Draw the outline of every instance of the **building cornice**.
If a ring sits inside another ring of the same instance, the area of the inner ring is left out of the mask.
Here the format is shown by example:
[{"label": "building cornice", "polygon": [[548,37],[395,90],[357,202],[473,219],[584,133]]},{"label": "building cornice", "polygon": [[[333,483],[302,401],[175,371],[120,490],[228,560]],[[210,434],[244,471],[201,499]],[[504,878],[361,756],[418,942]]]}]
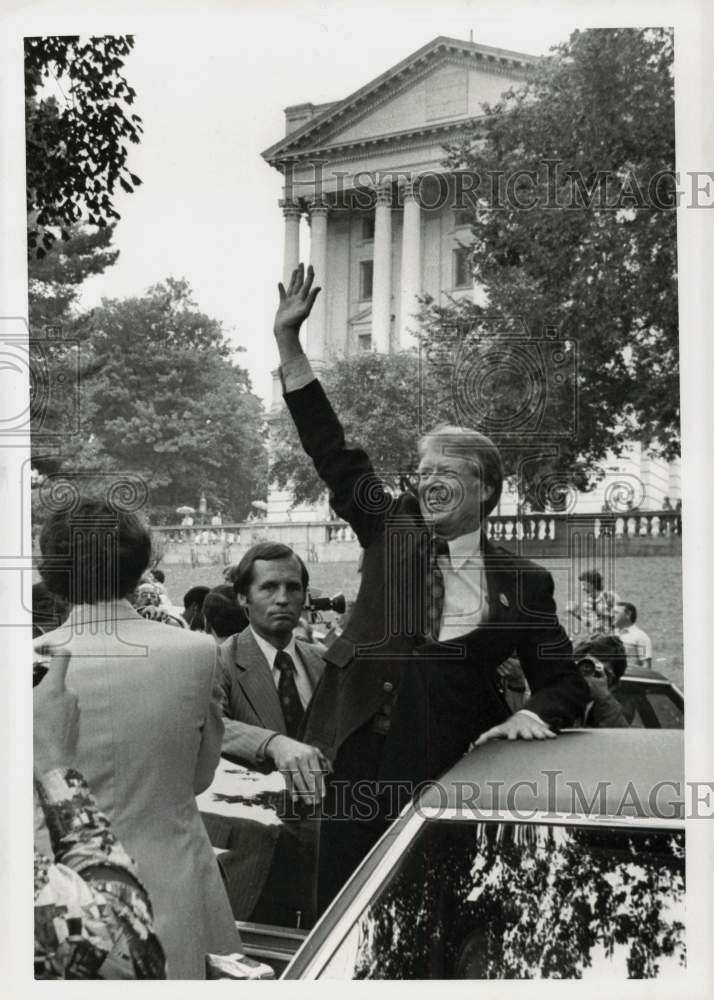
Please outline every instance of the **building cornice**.
[{"label": "building cornice", "polygon": [[[291,163],[298,166],[303,161],[311,163],[324,158],[328,159],[331,163],[354,159],[357,151],[373,152],[377,149],[393,152],[399,152],[432,144],[434,139],[443,138],[450,134],[456,137],[463,131],[476,129],[484,116],[478,116],[456,121],[443,122],[436,125],[421,126],[399,132],[390,133],[379,136],[363,138],[333,145],[301,150],[294,155],[282,157],[281,164],[274,164],[279,170],[282,163]],[[410,139],[418,140],[411,143]]]},{"label": "building cornice", "polygon": [[310,141],[308,155],[324,145],[324,131],[328,126],[333,134],[338,129],[347,128],[385,101],[390,99],[440,64],[451,62],[465,63],[489,73],[526,81],[538,61],[538,57],[440,36],[343,100],[326,105],[325,110],[266,150],[262,154],[266,161],[279,169],[279,164],[305,150],[305,142],[312,133],[318,141]]}]

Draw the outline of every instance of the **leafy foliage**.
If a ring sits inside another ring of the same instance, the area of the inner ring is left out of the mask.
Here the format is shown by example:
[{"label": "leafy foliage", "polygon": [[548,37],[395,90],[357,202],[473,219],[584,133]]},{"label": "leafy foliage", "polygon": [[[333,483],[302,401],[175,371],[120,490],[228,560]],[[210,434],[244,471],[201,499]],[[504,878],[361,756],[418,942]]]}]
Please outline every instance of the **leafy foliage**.
[{"label": "leafy foliage", "polygon": [[113,227],[92,231],[75,224],[67,232],[68,240],[55,242],[45,256],[30,258],[28,266],[30,349],[33,375],[31,417],[33,466],[42,473],[57,471],[76,452],[77,442],[71,438],[77,427],[79,385],[93,373],[78,347],[89,335],[89,317],[78,312],[77,301],[82,282],[90,275],[100,274],[115,262],[119,252],[110,249]]},{"label": "leafy foliage", "polygon": [[109,227],[92,231],[78,225],[71,225],[67,231],[67,240],[53,244],[51,250],[41,258],[30,259],[28,270],[29,290],[29,314],[30,326],[33,336],[39,337],[48,326],[61,326],[69,321],[83,282],[90,276],[102,273],[116,262],[120,251],[111,249],[114,228]]},{"label": "leafy foliage", "polygon": [[161,519],[176,520],[175,508],[186,503],[194,507],[203,492],[211,509],[221,508],[226,518],[242,518],[249,512],[251,500],[266,494],[267,465],[262,405],[251,389],[247,371],[234,363],[220,323],[197,310],[186,282],[168,278],[141,298],[106,300],[91,315],[88,334],[80,347],[84,364],[92,374],[81,382],[81,436],[85,453],[74,456],[76,461],[140,473],[149,484],[152,512]]},{"label": "leafy foliage", "polygon": [[[570,345],[570,370],[577,368],[575,422],[550,399],[550,420],[573,430],[569,441],[558,441],[559,456],[546,460],[548,471],[579,487],[597,474],[597,464],[610,449],[617,454],[633,435],[668,459],[679,453],[679,410],[673,81],[671,32],[663,29],[609,29],[577,32],[537,66],[532,81],[485,110],[479,133],[448,149],[447,166],[476,174],[481,183],[472,201],[474,274],[488,294],[488,307],[464,302],[441,308],[427,298],[421,316],[426,350],[436,353],[453,347],[454,331],[493,353],[496,346],[503,359],[492,394],[505,414],[517,412],[524,387],[511,337],[492,330],[494,316],[522,323],[525,337],[544,343],[552,329]],[[540,487],[526,474],[525,492],[533,502]],[[542,441],[550,441],[549,427],[543,426]]]},{"label": "leafy foliage", "polygon": [[[129,110],[136,95],[121,71],[134,43],[132,36],[106,36],[81,39],[77,36],[45,36],[25,38],[26,164],[27,175],[28,249],[30,256],[42,258],[55,241],[59,229],[66,240],[73,224],[83,221],[103,229],[120,217],[113,204],[113,195],[117,185],[129,193],[142,181],[127,168],[128,142],[139,143],[142,130],[141,118]],[[63,99],[59,101],[50,89],[59,89]]]},{"label": "leafy foliage", "polygon": [[[422,412],[422,398],[434,391],[422,382],[419,360],[414,353],[388,355],[366,352],[338,360],[321,377],[329,398],[344,427],[348,445],[363,447],[387,485],[397,488],[416,467],[417,459],[416,447]],[[273,421],[273,461],[270,474],[280,488],[292,487],[295,503],[316,501],[325,490],[311,462],[304,453],[292,421],[284,407]]]},{"label": "leafy foliage", "polygon": [[41,473],[130,473],[146,480],[153,520],[177,521],[176,508],[184,504],[195,506],[203,493],[211,510],[221,510],[225,519],[246,517],[252,500],[267,494],[267,462],[262,404],[252,392],[247,371],[234,362],[220,323],[197,310],[186,282],[169,279],[138,299],[106,300],[89,314],[71,314],[60,341],[40,341],[35,350],[45,358],[43,370],[49,384],[49,406],[36,416],[36,431],[33,435],[33,466]]}]

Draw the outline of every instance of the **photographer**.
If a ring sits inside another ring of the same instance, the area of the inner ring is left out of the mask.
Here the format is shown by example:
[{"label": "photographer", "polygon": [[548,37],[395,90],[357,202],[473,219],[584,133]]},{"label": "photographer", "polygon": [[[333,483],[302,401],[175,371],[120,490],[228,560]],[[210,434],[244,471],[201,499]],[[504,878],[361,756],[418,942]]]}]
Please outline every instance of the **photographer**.
[{"label": "photographer", "polygon": [[576,646],[574,656],[577,668],[588,686],[591,699],[586,707],[582,725],[589,728],[622,728],[630,726],[622,706],[613,693],[626,669],[626,656],[622,641],[616,636],[600,633],[596,633]]}]

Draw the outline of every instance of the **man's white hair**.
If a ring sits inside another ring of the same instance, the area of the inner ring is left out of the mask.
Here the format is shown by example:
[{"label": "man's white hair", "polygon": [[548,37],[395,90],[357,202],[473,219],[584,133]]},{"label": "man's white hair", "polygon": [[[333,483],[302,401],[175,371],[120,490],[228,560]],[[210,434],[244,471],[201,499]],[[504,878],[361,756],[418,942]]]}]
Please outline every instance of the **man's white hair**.
[{"label": "man's white hair", "polygon": [[498,448],[490,438],[476,430],[455,425],[439,424],[419,439],[418,452],[421,458],[429,447],[435,447],[442,455],[461,458],[473,464],[477,469],[485,484],[492,487],[492,494],[483,504],[483,516],[489,514],[499,501],[503,486],[503,466]]}]

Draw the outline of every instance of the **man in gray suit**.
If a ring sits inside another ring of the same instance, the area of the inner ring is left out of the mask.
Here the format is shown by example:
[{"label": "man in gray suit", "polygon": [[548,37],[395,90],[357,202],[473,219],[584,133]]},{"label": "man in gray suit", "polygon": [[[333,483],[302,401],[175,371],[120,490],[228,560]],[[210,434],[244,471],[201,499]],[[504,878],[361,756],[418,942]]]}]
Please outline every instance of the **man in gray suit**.
[{"label": "man in gray suit", "polygon": [[317,647],[305,642],[296,642],[293,632],[303,610],[309,577],[303,561],[288,547],[278,543],[264,542],[254,545],[244,556],[236,571],[234,584],[237,600],[248,616],[249,628],[225,641],[220,648],[223,692],[224,727],[223,755],[262,771],[279,770],[284,776],[289,795],[307,808],[287,813],[263,889],[251,918],[271,923],[310,925],[316,913],[315,882],[317,839],[317,819],[304,817],[324,796],[324,775],[329,765],[320,750],[297,739],[304,715],[325,666]]},{"label": "man in gray suit", "polygon": [[309,577],[304,562],[287,546],[272,541],[255,544],[244,556],[238,565],[234,586],[238,601],[249,618],[249,627],[220,646],[224,699],[224,727],[223,754],[259,770],[280,770],[293,797],[309,805],[319,802],[324,792],[323,777],[328,765],[321,751],[296,739],[313,692],[322,674],[324,662],[316,646],[295,640],[293,633],[304,605]]}]

